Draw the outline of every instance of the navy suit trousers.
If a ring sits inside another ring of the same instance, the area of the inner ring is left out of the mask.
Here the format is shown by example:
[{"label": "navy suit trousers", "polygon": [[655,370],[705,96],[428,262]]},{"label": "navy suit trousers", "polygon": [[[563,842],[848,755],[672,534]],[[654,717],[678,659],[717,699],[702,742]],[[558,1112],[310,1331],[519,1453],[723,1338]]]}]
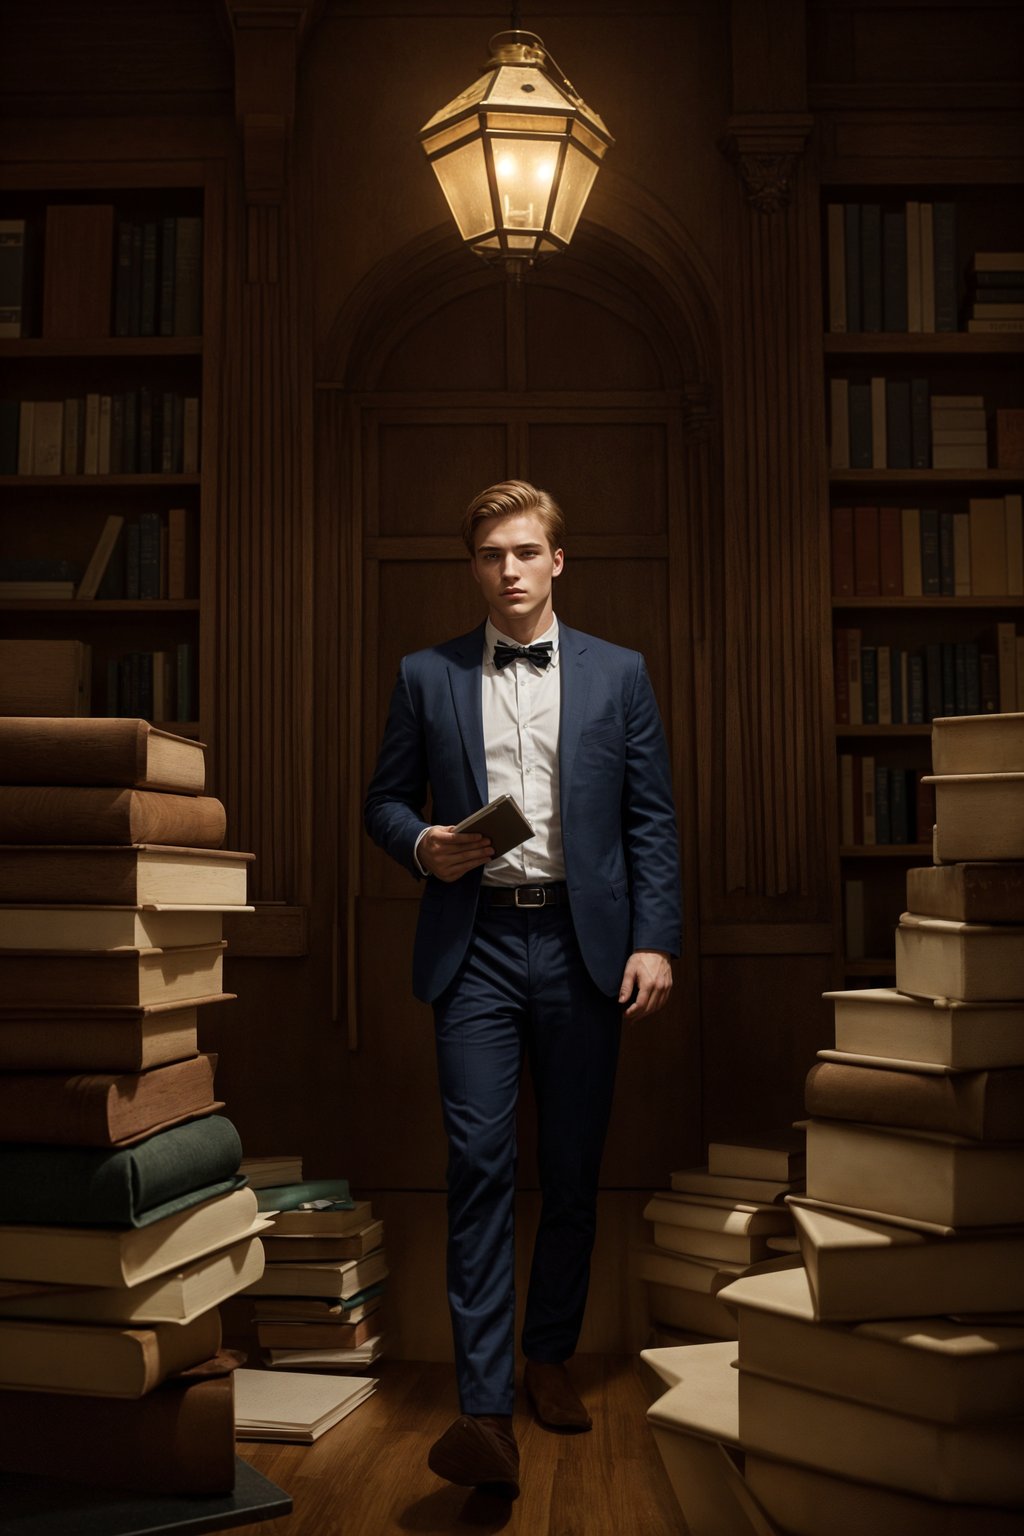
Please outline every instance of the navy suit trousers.
[{"label": "navy suit trousers", "polygon": [[598,1174],[612,1100],[621,1026],[621,1005],[597,989],[583,963],[567,906],[529,910],[489,906],[481,902],[469,948],[455,977],[435,1003],[437,1055],[444,1122],[448,1138],[448,1283],[461,1411],[470,1414],[512,1414],[514,1398],[514,1212],[517,1095],[524,1054],[529,1060],[538,1111],[538,1159],[542,1206],[531,1271],[522,1340],[527,1358],[562,1362],[574,1352],[583,1318],[595,1230]]}]

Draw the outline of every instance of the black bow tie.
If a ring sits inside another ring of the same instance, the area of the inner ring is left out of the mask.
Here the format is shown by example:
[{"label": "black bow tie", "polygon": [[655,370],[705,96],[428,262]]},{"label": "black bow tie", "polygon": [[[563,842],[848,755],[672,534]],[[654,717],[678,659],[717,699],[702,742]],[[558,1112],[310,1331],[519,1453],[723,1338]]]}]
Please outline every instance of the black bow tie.
[{"label": "black bow tie", "polygon": [[547,667],[552,660],[553,643],[549,641],[525,646],[510,645],[503,642],[497,642],[494,647],[493,658],[495,666],[499,671],[519,658],[526,658],[542,669]]}]

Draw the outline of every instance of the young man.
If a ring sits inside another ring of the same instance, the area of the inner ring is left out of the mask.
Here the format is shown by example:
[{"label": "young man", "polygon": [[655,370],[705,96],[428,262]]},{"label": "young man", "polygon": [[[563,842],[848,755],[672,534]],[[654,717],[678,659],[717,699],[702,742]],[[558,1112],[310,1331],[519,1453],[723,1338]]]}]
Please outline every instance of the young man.
[{"label": "young man", "polygon": [[[439,1077],[448,1144],[448,1277],[461,1415],[430,1451],[430,1467],[452,1482],[518,1494],[518,1451],[513,1434],[515,1102],[523,1052],[529,1056],[539,1118],[538,1155],[542,1202],[522,1335],[527,1393],[541,1422],[556,1429],[589,1429],[591,1419],[570,1382],[564,1362],[574,1353],[586,1303],[600,1161],[611,1103],[621,1023],[650,1016],[668,1001],[681,930],[678,848],[667,751],[655,700],[641,655],[561,626],[554,617],[551,587],[563,568],[563,517],[549,494],[513,480],[484,490],[469,506],[462,526],[472,573],[487,605],[487,621],[467,635],[402,660],[364,817],[370,836],[414,875],[426,878],[414,948],[414,993],[434,1006]],[[534,829],[534,836],[499,859],[480,835],[456,833],[454,825],[505,792],[514,795]],[[429,785],[434,824],[422,817]]]}]

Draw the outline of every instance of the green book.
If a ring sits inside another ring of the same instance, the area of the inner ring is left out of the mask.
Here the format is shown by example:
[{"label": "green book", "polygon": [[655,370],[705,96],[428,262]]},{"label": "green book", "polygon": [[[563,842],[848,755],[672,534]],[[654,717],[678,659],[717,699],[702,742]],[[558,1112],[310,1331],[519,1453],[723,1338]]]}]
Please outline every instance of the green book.
[{"label": "green book", "polygon": [[256,1191],[260,1211],[283,1211],[294,1210],[308,1202],[327,1200],[333,1208],[352,1209],[355,1203],[350,1194],[348,1181],[343,1179],[318,1180],[265,1188]]}]

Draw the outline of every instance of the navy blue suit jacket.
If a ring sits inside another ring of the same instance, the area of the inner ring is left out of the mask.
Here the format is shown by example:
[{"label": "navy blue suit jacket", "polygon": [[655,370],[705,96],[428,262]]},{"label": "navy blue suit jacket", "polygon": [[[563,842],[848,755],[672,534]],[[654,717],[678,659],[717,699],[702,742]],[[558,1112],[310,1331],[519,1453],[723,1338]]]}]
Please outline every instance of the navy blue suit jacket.
[{"label": "navy blue suit jacket", "polygon": [[[585,964],[598,987],[609,996],[618,994],[626,958],[636,948],[680,953],[681,901],[678,845],[667,748],[657,706],[642,655],[559,624],[560,713],[559,752],[562,837],[572,919]],[[413,848],[426,825],[454,825],[486,804],[488,788],[482,722],[482,668],[484,625],[466,635],[405,657],[400,665],[376,770],[366,796],[365,825],[374,841],[419,879]],[[452,883],[428,877],[422,899],[414,949],[413,984],[417,997],[431,1003],[451,981],[467,949],[474,921],[482,870],[476,869]],[[428,785],[432,796],[432,824],[423,819]]]}]

